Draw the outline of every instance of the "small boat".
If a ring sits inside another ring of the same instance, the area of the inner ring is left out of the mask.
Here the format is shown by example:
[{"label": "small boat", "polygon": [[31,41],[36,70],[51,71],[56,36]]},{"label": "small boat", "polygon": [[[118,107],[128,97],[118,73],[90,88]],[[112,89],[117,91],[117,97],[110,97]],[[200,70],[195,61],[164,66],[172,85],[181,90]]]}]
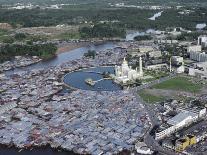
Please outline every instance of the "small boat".
[{"label": "small boat", "polygon": [[21,149],[17,152],[19,152],[23,151],[23,149]]},{"label": "small boat", "polygon": [[95,82],[91,79],[90,78],[85,80],[86,84],[91,85],[89,86],[94,86],[95,84]]}]

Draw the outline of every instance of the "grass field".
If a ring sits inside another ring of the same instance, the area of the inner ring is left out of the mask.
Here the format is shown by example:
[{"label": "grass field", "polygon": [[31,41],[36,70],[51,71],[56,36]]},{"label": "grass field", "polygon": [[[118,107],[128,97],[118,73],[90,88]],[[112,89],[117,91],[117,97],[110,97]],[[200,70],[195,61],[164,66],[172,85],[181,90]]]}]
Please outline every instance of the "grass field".
[{"label": "grass field", "polygon": [[142,90],[139,94],[141,97],[145,102],[153,104],[154,103],[163,101],[166,99],[162,96],[155,96],[150,94],[143,90],[143,92]]},{"label": "grass field", "polygon": [[153,87],[153,88],[158,89],[175,90],[190,92],[194,93],[199,92],[202,87],[202,85],[197,83],[192,82],[190,79],[191,78],[183,77],[177,77],[172,79],[171,79],[162,83],[158,84],[154,86]]}]

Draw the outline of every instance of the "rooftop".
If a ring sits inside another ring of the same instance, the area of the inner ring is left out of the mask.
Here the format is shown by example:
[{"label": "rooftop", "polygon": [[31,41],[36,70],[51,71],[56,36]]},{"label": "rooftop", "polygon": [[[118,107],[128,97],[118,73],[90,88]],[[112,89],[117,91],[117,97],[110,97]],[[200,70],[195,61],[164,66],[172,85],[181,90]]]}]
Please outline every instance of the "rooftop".
[{"label": "rooftop", "polygon": [[194,113],[189,111],[183,111],[185,112],[181,112],[175,116],[173,118],[169,119],[167,123],[171,125],[177,125],[177,124],[191,116],[191,117],[195,117],[197,114]]}]

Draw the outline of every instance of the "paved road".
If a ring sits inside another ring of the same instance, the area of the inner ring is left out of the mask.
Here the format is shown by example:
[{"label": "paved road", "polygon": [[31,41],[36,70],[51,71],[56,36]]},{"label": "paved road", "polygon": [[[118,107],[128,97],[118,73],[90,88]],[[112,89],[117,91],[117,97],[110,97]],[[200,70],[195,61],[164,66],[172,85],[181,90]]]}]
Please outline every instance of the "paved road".
[{"label": "paved road", "polygon": [[178,154],[170,150],[164,148],[160,146],[158,142],[149,134],[151,130],[154,126],[159,125],[159,122],[157,118],[156,117],[154,110],[139,96],[137,92],[143,89],[145,89],[151,87],[156,84],[158,84],[173,78],[176,77],[176,74],[171,74],[170,76],[166,77],[153,81],[141,86],[134,88],[130,90],[136,97],[137,101],[145,107],[146,112],[147,112],[151,123],[151,127],[149,131],[146,134],[144,138],[144,141],[147,145],[149,147],[153,150],[155,150],[159,152],[159,155],[176,155]]}]

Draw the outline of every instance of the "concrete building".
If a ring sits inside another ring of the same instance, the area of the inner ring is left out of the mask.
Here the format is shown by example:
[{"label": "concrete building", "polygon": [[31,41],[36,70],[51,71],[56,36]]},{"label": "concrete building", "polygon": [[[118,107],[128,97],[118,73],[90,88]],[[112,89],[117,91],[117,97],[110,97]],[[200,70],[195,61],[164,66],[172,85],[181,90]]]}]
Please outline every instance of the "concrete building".
[{"label": "concrete building", "polygon": [[[173,65],[177,68],[175,68],[176,73],[184,73],[185,69],[184,65],[184,61],[183,57],[179,56],[172,56],[171,59],[171,64],[169,65]],[[170,67],[171,69],[171,66]]]},{"label": "concrete building", "polygon": [[203,36],[199,36],[198,39],[198,45],[202,46],[203,47],[207,47],[207,35],[201,35]]},{"label": "concrete building", "polygon": [[165,63],[162,64],[150,65],[145,68],[148,70],[154,70],[164,68],[168,68],[168,65]]},{"label": "concrete building", "polygon": [[179,56],[173,56],[172,55],[171,60],[172,65],[177,65],[175,66],[183,64],[183,59],[184,61],[183,57]]},{"label": "concrete building", "polygon": [[192,145],[196,144],[196,137],[192,135],[188,135],[185,137],[177,140],[176,143],[175,148],[177,152],[181,152],[185,150],[186,148],[187,147],[191,145]]},{"label": "concrete building", "polygon": [[135,147],[135,148],[137,152],[138,153],[144,155],[148,155],[153,154],[154,150],[153,152],[144,142],[138,142],[140,141],[136,142]]},{"label": "concrete building", "polygon": [[202,78],[207,78],[207,62],[202,62],[194,64],[194,66],[189,68],[189,74],[190,76],[194,76]]},{"label": "concrete building", "polygon": [[188,46],[187,51],[188,52],[201,52],[202,50],[202,49],[201,45],[190,45],[192,46]]},{"label": "concrete building", "polygon": [[202,62],[207,61],[207,55],[204,51],[203,53],[199,52],[191,51],[190,54],[190,59],[193,60],[200,62]]},{"label": "concrete building", "polygon": [[149,57],[151,57],[158,58],[162,56],[162,54],[160,50],[156,50],[149,52]]},{"label": "concrete building", "polygon": [[200,110],[191,112],[190,109],[186,110],[181,110],[180,108],[180,113],[178,113],[178,114],[167,121],[166,127],[163,128],[165,129],[159,130],[157,133],[156,131],[155,138],[157,140],[159,140],[171,135],[172,134],[181,129],[184,127],[188,126],[194,122],[195,122],[199,119],[204,117],[206,114],[206,108],[201,108]]},{"label": "concrete building", "polygon": [[124,57],[124,60],[121,66],[115,66],[115,82],[120,83],[127,83],[128,81],[132,81],[143,77],[142,59],[140,56],[139,65],[139,72],[136,67],[136,70],[132,69],[131,66],[128,66],[128,62],[125,59]]},{"label": "concrete building", "polygon": [[155,49],[151,46],[139,46],[135,47],[137,46],[132,46],[128,48],[127,47],[127,51],[130,55],[135,56],[140,56],[144,55],[149,52],[151,52]]}]

